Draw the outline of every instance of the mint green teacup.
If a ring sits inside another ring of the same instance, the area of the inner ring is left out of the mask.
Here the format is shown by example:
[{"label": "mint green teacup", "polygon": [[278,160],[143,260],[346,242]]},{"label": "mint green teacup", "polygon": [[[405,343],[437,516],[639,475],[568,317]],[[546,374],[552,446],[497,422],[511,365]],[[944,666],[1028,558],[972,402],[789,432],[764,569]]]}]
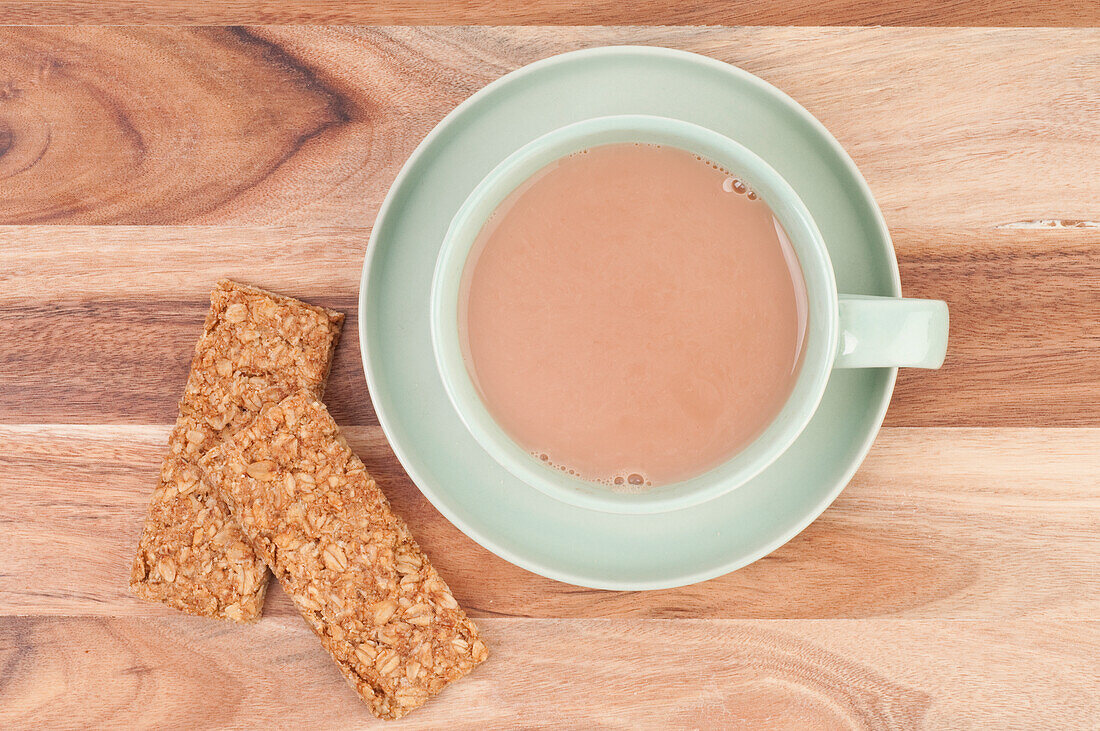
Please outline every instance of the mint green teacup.
[{"label": "mint green teacup", "polygon": [[[585,508],[614,513],[657,513],[685,508],[710,500],[749,481],[786,451],[810,421],[821,400],[832,368],[901,367],[939,368],[945,357],[948,327],[947,305],[941,301],[838,294],[833,269],[822,236],[805,205],[786,181],[764,161],[739,143],[704,127],[668,118],[642,115],[623,115],[590,119],[554,130],[525,145],[494,168],[475,188],[453,218],[437,260],[431,295],[431,335],[438,368],[445,388],[463,422],[482,447],[507,470],[531,486],[559,500]],[[459,297],[463,271],[472,246],[490,214],[518,186],[548,164],[564,156],[599,145],[632,142],[658,144],[688,150],[733,172],[766,202],[784,228],[797,255],[804,277],[808,298],[808,330],[799,373],[790,397],[773,422],[751,443],[722,464],[694,478],[641,492],[618,492],[608,486],[579,479],[545,465],[505,433],[485,407],[463,359],[459,336]]]}]

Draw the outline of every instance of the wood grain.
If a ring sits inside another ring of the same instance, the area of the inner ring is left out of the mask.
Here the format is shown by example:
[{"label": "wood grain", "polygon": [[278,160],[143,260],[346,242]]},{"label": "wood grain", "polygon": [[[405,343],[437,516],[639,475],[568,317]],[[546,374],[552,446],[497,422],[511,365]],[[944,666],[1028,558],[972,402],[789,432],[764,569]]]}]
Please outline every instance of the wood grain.
[{"label": "wood grain", "polygon": [[[1088,728],[1100,717],[1096,657],[1100,650],[1100,622],[1075,622],[801,621],[573,620],[480,619],[479,624],[495,653],[472,675],[399,724],[399,728],[591,728],[594,708],[605,728],[851,728],[886,729],[939,728]],[[264,621],[254,627],[239,627],[193,618],[165,619],[18,618],[0,625],[0,723],[8,727],[284,727],[361,728],[375,722],[350,691],[305,624],[299,621]]]},{"label": "wood grain", "polygon": [[790,25],[1037,26],[1087,26],[1100,24],[1100,10],[1089,0],[1060,0],[1048,3],[1031,0],[984,0],[980,2],[923,0],[880,2],[861,0],[826,0],[810,4],[789,0],[757,0],[751,3],[685,3],[674,0],[636,0],[627,4],[610,0],[540,0],[518,4],[501,0],[449,0],[445,4],[428,0],[285,0],[276,4],[252,0],[156,0],[139,3],[113,0],[0,0],[0,16],[18,24],[127,24],[352,23],[356,24],[565,25]]},{"label": "wood grain", "polygon": [[[216,208],[271,175],[310,140],[348,119],[339,100],[318,87],[308,72],[283,61],[275,48],[229,31],[174,33],[129,33],[89,27],[78,32],[6,31],[0,38],[4,74],[8,77],[4,98],[7,145],[0,162],[11,187],[0,201],[0,220],[28,223],[73,220],[100,223],[124,220],[140,224],[184,219]],[[205,150],[205,155],[187,155],[187,149]]]},{"label": "wood grain", "polygon": [[904,295],[947,300],[950,313],[950,347],[943,369],[935,372],[901,369],[886,424],[901,426],[1008,425],[1021,426],[1100,426],[1100,228],[1022,229],[946,231],[894,231]]},{"label": "wood grain", "polygon": [[[220,276],[234,277],[346,312],[350,316],[336,357],[327,400],[340,424],[377,425],[364,383],[358,351],[356,301],[360,268],[370,229],[339,227],[106,227],[0,226],[0,360],[0,423],[171,423],[212,284]],[[886,424],[894,426],[1100,426],[1100,234],[1100,229],[898,230],[894,232],[905,295],[947,299],[952,317],[951,348],[942,371],[902,371]]]},{"label": "wood grain", "polygon": [[[541,578],[504,562],[473,543],[437,513],[404,474],[377,427],[347,429],[350,442],[472,616],[587,617],[854,618],[876,616],[967,619],[1088,617],[1100,614],[1100,499],[1095,478],[1100,474],[1100,429],[886,429],[865,464],[832,508],[800,536],[764,560],[728,576],[692,587],[643,593],[590,591]],[[0,614],[174,615],[171,610],[137,600],[126,591],[128,569],[169,427],[0,425],[0,584]],[[270,597],[264,616],[294,615],[284,596]]]},{"label": "wood grain", "polygon": [[894,228],[992,227],[1044,220],[1097,221],[1100,180],[1094,173],[1100,156],[1100,30],[700,28],[439,28],[334,29],[265,27],[248,29],[0,29],[0,129],[6,131],[8,151],[0,158],[0,177],[11,191],[0,200],[0,223],[263,224],[276,223],[369,226],[396,171],[419,140],[458,102],[507,71],[558,52],[613,43],[648,43],[699,51],[740,66],[781,87],[821,119],[855,158]]}]

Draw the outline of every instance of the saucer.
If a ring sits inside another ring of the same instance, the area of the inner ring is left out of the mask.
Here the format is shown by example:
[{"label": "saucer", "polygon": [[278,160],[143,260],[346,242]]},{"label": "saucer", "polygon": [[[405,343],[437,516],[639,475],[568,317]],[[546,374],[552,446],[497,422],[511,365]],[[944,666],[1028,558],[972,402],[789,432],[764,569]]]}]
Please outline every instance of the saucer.
[{"label": "saucer", "polygon": [[452,216],[483,176],[513,151],[550,130],[591,117],[632,113],[674,117],[708,127],[738,141],[766,160],[788,181],[808,207],[823,234],[841,293],[901,296],[897,264],[885,224],[867,186],[847,154],[816,119],[779,90],[740,69],[701,55],[658,48],[622,46],[579,51],[548,58],[501,77],[459,105],[422,141],[399,173],[376,218],[366,257],[359,296],[359,326],[364,368],[376,413],[395,453],[419,489],[447,519],[488,550],[523,568],[557,580],[591,588],[637,590],[687,585],[725,574],[765,556],[798,534],[836,498],[864,458],[881,424],[893,389],[897,369],[834,370],[815,416],[789,450],[757,477],[728,494],[692,508],[650,515],[620,515],[597,512],[559,502],[513,477],[479,446],[452,407],[436,369],[429,332],[429,294],[437,255]]}]

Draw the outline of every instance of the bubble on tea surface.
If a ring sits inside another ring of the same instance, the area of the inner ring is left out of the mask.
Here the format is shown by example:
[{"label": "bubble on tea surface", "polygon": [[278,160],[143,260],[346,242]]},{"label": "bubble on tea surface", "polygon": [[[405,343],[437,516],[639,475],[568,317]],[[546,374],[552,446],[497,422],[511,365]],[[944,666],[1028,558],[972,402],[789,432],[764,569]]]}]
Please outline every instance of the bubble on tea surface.
[{"label": "bubble on tea surface", "polygon": [[538,456],[540,460],[545,462],[549,460],[549,458],[547,454],[543,453],[544,454],[539,454]]},{"label": "bubble on tea surface", "polygon": [[739,179],[731,177],[727,177],[723,182],[722,187],[725,192],[734,192],[739,194],[743,194],[747,191],[747,187],[744,182]]},{"label": "bubble on tea surface", "polygon": [[627,482],[631,485],[639,486],[645,484],[645,479],[642,475],[635,473],[631,473],[627,478]]},{"label": "bubble on tea surface", "polygon": [[624,478],[620,476],[616,476],[614,479],[614,484],[617,485],[622,485],[624,482]]},{"label": "bubble on tea surface", "polygon": [[748,191],[747,198],[750,200],[755,200],[757,199],[757,195],[752,191]]}]

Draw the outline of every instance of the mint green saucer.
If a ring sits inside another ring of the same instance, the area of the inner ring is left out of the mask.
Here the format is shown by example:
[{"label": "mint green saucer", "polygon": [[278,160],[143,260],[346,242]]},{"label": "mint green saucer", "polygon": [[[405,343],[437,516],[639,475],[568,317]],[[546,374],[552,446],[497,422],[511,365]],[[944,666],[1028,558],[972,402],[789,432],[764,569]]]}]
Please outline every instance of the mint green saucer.
[{"label": "mint green saucer", "polygon": [[377,217],[366,258],[359,299],[359,323],[364,367],[376,412],[398,458],[421,491],[450,521],[487,549],[528,570],[565,582],[595,588],[637,590],[680,586],[719,576],[761,558],[798,534],[835,499],[868,451],[887,409],[897,369],[834,370],[817,413],[793,446],[764,472],[732,492],[696,507],[653,515],[619,515],[583,509],[560,502],[517,480],[481,449],[452,408],[436,369],[429,332],[429,294],[437,255],[452,216],[482,177],[514,150],[552,129],[584,119],[612,114],[651,114],[683,119],[727,135],[760,155],[788,181],[808,207],[823,234],[841,292],[901,296],[896,259],[881,215],[855,165],[818,121],[780,91],[744,71],[703,56],[659,48],[617,47],[574,52],[540,61],[497,80],[460,105],[427,136],[400,172]]}]

